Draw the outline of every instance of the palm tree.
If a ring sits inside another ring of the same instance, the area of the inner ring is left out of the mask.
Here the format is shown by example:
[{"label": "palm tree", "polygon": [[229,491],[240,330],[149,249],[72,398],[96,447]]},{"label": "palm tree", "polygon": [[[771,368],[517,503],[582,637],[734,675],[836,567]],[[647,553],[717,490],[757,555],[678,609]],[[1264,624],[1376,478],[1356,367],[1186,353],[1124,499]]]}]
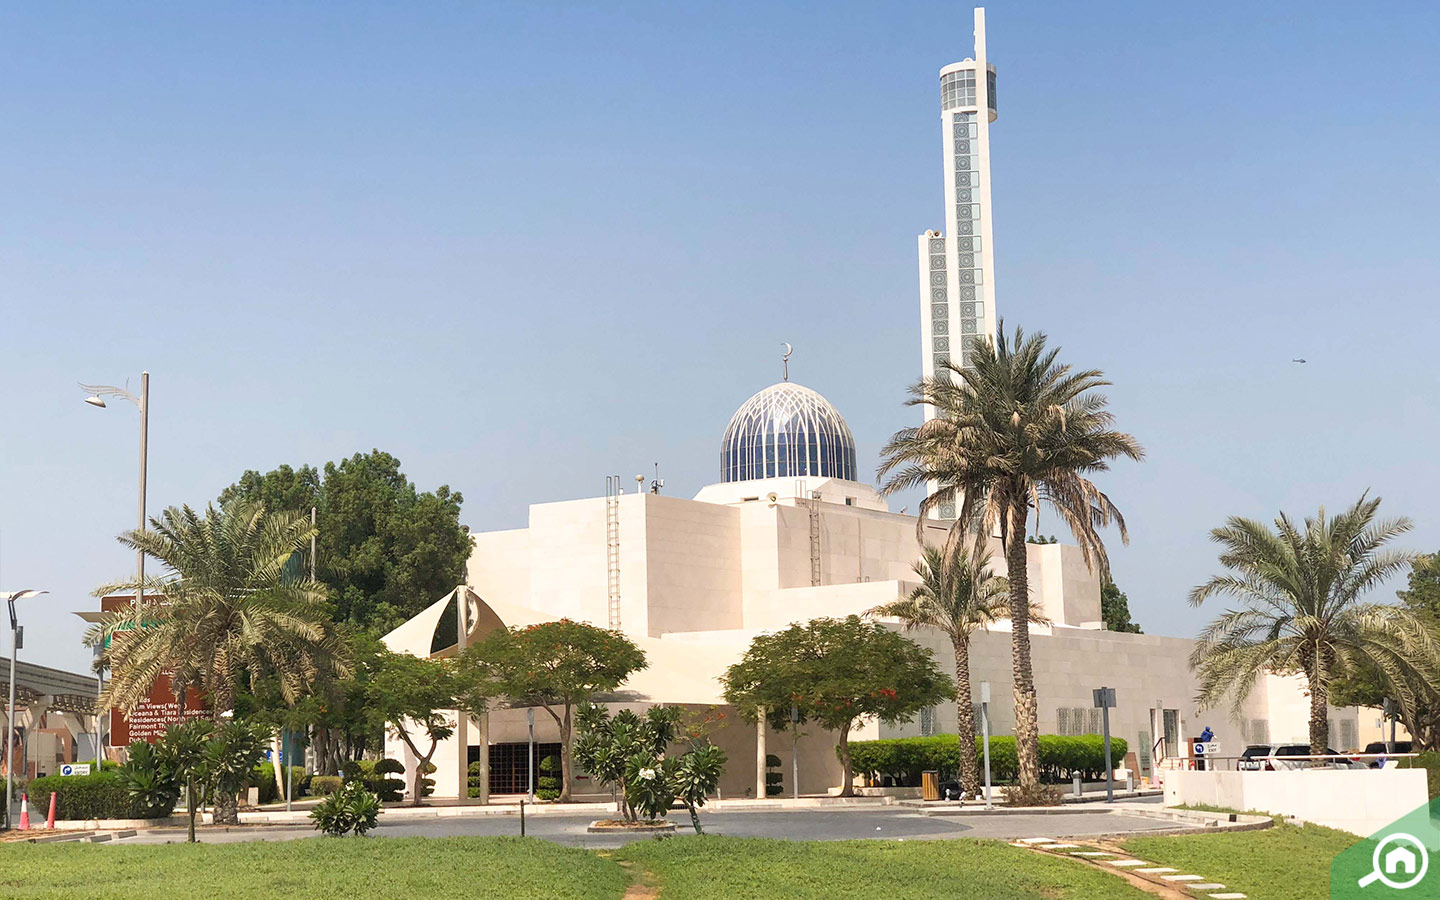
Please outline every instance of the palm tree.
[{"label": "palm tree", "polygon": [[1327,703],[1332,682],[1367,663],[1380,671],[1407,709],[1414,708],[1415,694],[1408,686],[1416,677],[1422,683],[1436,684],[1437,662],[1435,640],[1411,611],[1403,607],[1360,602],[1361,595],[1409,565],[1415,554],[1383,548],[1413,526],[1409,518],[1375,519],[1381,498],[1368,498],[1368,491],[1350,508],[1330,518],[1323,509],[1299,525],[1282,511],[1273,530],[1253,519],[1232,517],[1210,537],[1223,548],[1219,560],[1230,573],[1216,576],[1191,591],[1190,603],[1197,606],[1213,596],[1227,595],[1240,601],[1240,607],[1221,614],[1202,633],[1190,660],[1200,680],[1202,707],[1214,707],[1229,695],[1237,711],[1261,672],[1302,673],[1308,682],[1311,708],[1309,734],[1312,755],[1324,754],[1328,743]]},{"label": "palm tree", "polygon": [[1008,589],[1005,579],[989,570],[990,557],[987,552],[973,558],[963,546],[947,560],[943,549],[927,544],[921,559],[915,562],[913,568],[922,581],[906,597],[868,610],[867,615],[899,618],[908,630],[926,626],[934,627],[948,636],[952,643],[956,668],[958,741],[960,752],[960,778],[963,791],[970,795],[978,794],[980,787],[975,748],[975,730],[969,664],[970,634],[1008,613]]},{"label": "palm tree", "polygon": [[1078,542],[1087,566],[1108,576],[1108,557],[1098,529],[1115,522],[1123,541],[1129,542],[1124,520],[1114,503],[1086,477],[1106,470],[1114,458],[1143,459],[1143,450],[1131,435],[1114,430],[1106,398],[1095,389],[1109,384],[1099,370],[1076,370],[1057,362],[1058,350],[1047,350],[1044,332],[1027,336],[1018,327],[1007,341],[1002,320],[996,343],[976,342],[968,367],[947,364],[935,375],[912,386],[907,404],[931,406],[937,415],[919,427],[900,430],[886,444],[881,472],[885,493],[921,486],[928,492],[918,509],[920,533],[931,513],[959,503],[958,521],[968,528],[952,528],[945,552],[952,554],[968,529],[978,554],[991,535],[998,533],[1005,554],[1012,626],[1012,654],[1019,784],[1022,791],[1032,792],[1038,783],[1038,709],[1031,662],[1026,534],[1029,511],[1043,502],[1053,508]]},{"label": "palm tree", "polygon": [[[106,615],[86,633],[86,643],[102,646],[99,664],[113,671],[101,703],[129,712],[147,698],[158,679],[167,677],[183,711],[188,691],[198,691],[208,698],[213,722],[219,726],[233,709],[238,692],[264,675],[273,677],[287,703],[298,699],[314,682],[346,668],[330,630],[323,585],[286,571],[289,560],[310,538],[313,526],[296,512],[268,513],[262,503],[231,503],[218,510],[210,506],[203,517],[189,507],[166,509],[147,530],[125,532],[118,541],[159,560],[167,571],[144,582],[145,601]],[[217,798],[217,821],[233,818],[235,797]],[[140,588],[133,580],[98,588],[97,595]]]}]

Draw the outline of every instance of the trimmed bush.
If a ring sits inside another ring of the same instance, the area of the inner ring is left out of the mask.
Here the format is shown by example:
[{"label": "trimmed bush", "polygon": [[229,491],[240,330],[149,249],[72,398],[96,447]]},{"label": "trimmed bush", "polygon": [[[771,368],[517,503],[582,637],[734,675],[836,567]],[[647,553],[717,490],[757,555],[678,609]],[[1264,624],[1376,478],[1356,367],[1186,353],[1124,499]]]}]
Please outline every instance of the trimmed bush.
[{"label": "trimmed bush", "polygon": [[[933,736],[850,742],[852,765],[856,774],[865,774],[877,781],[888,775],[900,786],[919,786],[922,771],[937,770],[942,780],[954,778],[960,769],[960,747],[956,735]],[[1042,782],[1065,783],[1078,773],[1086,782],[1103,780],[1105,773],[1103,737],[1098,735],[1068,736],[1040,735],[1039,740],[1039,765]],[[1014,736],[992,736],[990,740],[991,779],[996,783],[1014,782],[1019,774]],[[1129,744],[1122,738],[1111,736],[1112,760],[1117,766],[1123,763]],[[983,741],[977,737],[975,751],[979,767],[983,769]]]},{"label": "trimmed bush", "polygon": [[311,778],[309,789],[314,796],[329,796],[339,792],[345,781],[339,776],[326,776],[316,775]]},{"label": "trimmed bush", "polygon": [[131,796],[119,772],[114,770],[103,770],[87,776],[49,776],[31,780],[26,788],[33,806],[43,811],[48,811],[49,795],[53,790],[57,795],[57,819],[109,819],[158,818],[170,815],[173,809],[146,809],[142,803]]},{"label": "trimmed bush", "polygon": [[557,789],[537,789],[536,794],[537,801],[543,801],[552,802],[558,800],[561,792]]},{"label": "trimmed bush", "polygon": [[[258,789],[259,799],[259,804],[267,804],[283,798],[275,782],[275,765],[267,760],[258,765],[251,774],[249,785]],[[305,774],[303,768],[298,766],[291,766],[295,796],[301,795]],[[281,769],[281,778],[285,778],[285,771]]]},{"label": "trimmed bush", "polygon": [[328,835],[338,837],[351,833],[362,836],[377,825],[380,808],[380,802],[376,795],[366,790],[360,781],[352,780],[344,784],[339,791],[317,804],[310,815],[316,829]]},{"label": "trimmed bush", "polygon": [[1426,770],[1428,783],[1428,796],[1433,800],[1440,796],[1440,752],[1429,751],[1418,753],[1417,757],[1400,760],[1397,768],[1422,768]]}]

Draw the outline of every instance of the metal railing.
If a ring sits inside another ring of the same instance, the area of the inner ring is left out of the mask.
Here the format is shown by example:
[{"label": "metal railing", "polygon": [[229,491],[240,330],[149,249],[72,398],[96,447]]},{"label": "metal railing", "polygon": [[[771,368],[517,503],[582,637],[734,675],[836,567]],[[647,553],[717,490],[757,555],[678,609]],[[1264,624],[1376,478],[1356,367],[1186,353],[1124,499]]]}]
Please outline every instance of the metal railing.
[{"label": "metal railing", "polygon": [[1419,754],[1413,753],[1347,753],[1312,755],[1260,756],[1253,757],[1208,755],[1192,757],[1166,757],[1158,761],[1156,767],[1157,774],[1169,771],[1279,771],[1315,768],[1340,768],[1355,769],[1392,768],[1391,761],[1415,757]]}]

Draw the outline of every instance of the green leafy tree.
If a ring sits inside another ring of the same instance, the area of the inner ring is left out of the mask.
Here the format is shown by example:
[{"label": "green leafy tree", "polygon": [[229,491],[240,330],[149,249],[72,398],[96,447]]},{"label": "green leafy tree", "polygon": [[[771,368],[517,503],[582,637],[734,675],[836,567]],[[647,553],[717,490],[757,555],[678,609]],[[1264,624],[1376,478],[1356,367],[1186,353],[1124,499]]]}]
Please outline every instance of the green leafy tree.
[{"label": "green leafy tree", "polygon": [[1110,631],[1139,634],[1143,632],[1139,625],[1131,621],[1127,596],[1107,577],[1101,586],[1101,617],[1106,629]]},{"label": "green leafy tree", "polygon": [[[871,609],[866,614],[899,618],[908,630],[927,626],[938,629],[951,639],[956,669],[956,705],[959,745],[963,748],[974,746],[975,730],[969,660],[969,645],[972,632],[1008,614],[1008,588],[1004,579],[990,571],[990,558],[987,552],[973,558],[965,547],[961,547],[947,560],[942,548],[926,545],[923,555],[912,567],[922,581],[906,597]],[[967,794],[977,794],[981,788],[978,767],[973,754],[962,752],[960,771],[962,787]]]},{"label": "green leafy tree", "polygon": [[257,766],[263,758],[270,729],[262,724],[230,721],[213,729],[206,743],[202,766],[203,776],[214,802],[216,824],[238,824],[237,795],[247,784]]},{"label": "green leafy tree", "polygon": [[621,709],[612,718],[603,706],[583,702],[576,711],[577,735],[574,744],[574,759],[598,783],[618,791],[622,814],[629,822],[636,819],[635,808],[644,808],[645,803],[656,802],[663,784],[636,785],[630,763],[639,758],[647,767],[657,767],[666,754],[667,747],[675,738],[683,713],[679,707],[653,706],[642,717],[630,710]]},{"label": "green leafy tree", "polygon": [[646,667],[645,653],[621,633],[566,619],[521,628],[495,629],[481,642],[468,647],[465,654],[482,662],[491,672],[496,690],[510,698],[512,705],[542,707],[555,721],[560,733],[562,772],[561,803],[571,798],[573,709],[602,693],[617,689],[632,673]]},{"label": "green leafy tree", "polygon": [[458,522],[462,496],[443,485],[432,492],[419,492],[401,471],[398,458],[376,450],[324,465],[323,472],[306,465],[297,470],[285,465],[266,473],[247,471],[219,496],[222,506],[237,501],[263,500],[273,509],[291,510],[307,518],[312,507],[318,509],[317,578],[332,589],[336,619],[377,635],[393,630],[462,582],[472,543],[467,528]]},{"label": "green leafy tree", "polygon": [[1026,533],[1029,511],[1043,501],[1053,509],[1077,541],[1088,566],[1108,576],[1108,557],[1099,530],[1114,522],[1123,540],[1129,541],[1123,517],[1107,495],[1089,479],[1094,473],[1106,471],[1117,457],[1141,460],[1144,451],[1131,435],[1114,430],[1106,399],[1097,389],[1109,384],[1098,370],[1076,370],[1057,361],[1059,351],[1048,349],[1044,333],[1026,336],[1020,328],[1008,340],[1001,321],[996,342],[980,341],[971,349],[967,366],[947,364],[935,375],[913,385],[908,405],[933,407],[937,416],[919,427],[900,430],[886,444],[881,472],[884,492],[936,486],[919,504],[917,528],[942,509],[957,508],[957,527],[951,530],[947,553],[969,532],[978,553],[997,531],[1005,553],[1012,625],[1012,662],[1020,785],[1031,788],[1038,783],[1038,708],[1031,658]]},{"label": "green leafy tree", "polygon": [[681,756],[667,776],[676,797],[684,803],[691,818],[693,828],[698,835],[703,833],[697,809],[704,806],[709,794],[716,791],[727,760],[725,752],[711,743],[694,748]]},{"label": "green leafy tree", "polygon": [[848,737],[858,718],[873,717],[888,723],[910,720],[921,709],[955,697],[954,683],[937,668],[929,651],[881,625],[852,616],[845,619],[820,618],[755,638],[741,661],[728,669],[724,678],[726,700],[752,723],[763,713],[776,730],[788,728],[792,703],[797,709],[802,723],[813,719],[825,729],[838,732],[837,752],[844,772],[840,796],[853,796],[853,776]]},{"label": "green leafy tree", "polygon": [[[86,642],[102,647],[100,663],[113,671],[102,701],[129,711],[149,695],[154,681],[168,671],[176,696],[199,689],[209,698],[214,721],[233,710],[237,693],[249,679],[272,675],[286,699],[298,698],[313,681],[345,666],[330,635],[323,588],[315,582],[281,576],[289,558],[310,536],[310,524],[289,513],[268,513],[262,503],[210,507],[203,517],[190,507],[166,509],[146,530],[122,533],[119,542],[159,560],[165,572],[145,581],[146,602],[107,614],[87,632]],[[138,588],[133,580],[100,587],[96,596]]]},{"label": "green leafy tree", "polygon": [[[1373,663],[1361,659],[1345,674],[1331,684],[1331,703],[1336,706],[1363,706],[1380,708],[1406,691],[1414,695],[1416,701],[1410,705],[1396,703],[1392,709],[1409,732],[1418,750],[1440,751],[1440,686],[1414,673],[1402,673],[1404,686],[1397,686]],[[1413,559],[1406,589],[1396,592],[1403,605],[1420,623],[1432,640],[1440,640],[1440,553],[1433,553]]]},{"label": "green leafy tree", "polygon": [[188,824],[187,829],[187,842],[196,843],[195,823],[198,794],[205,781],[204,770],[206,746],[215,725],[200,718],[174,724],[168,727],[159,744],[158,752],[167,766],[184,785]]},{"label": "green leafy tree", "polygon": [[448,739],[454,732],[454,723],[447,718],[446,711],[456,708],[458,687],[453,666],[447,660],[429,659],[386,650],[381,652],[377,669],[370,675],[366,692],[366,713],[400,739],[418,761],[413,774],[413,805],[420,806],[424,796],[424,777],[440,741]]},{"label": "green leafy tree", "polygon": [[1214,577],[1190,592],[1190,603],[1197,606],[1214,596],[1229,596],[1240,603],[1213,620],[1201,634],[1190,661],[1200,680],[1200,703],[1211,708],[1230,695],[1237,710],[1262,672],[1300,673],[1307,679],[1311,709],[1309,731],[1312,754],[1323,754],[1328,743],[1327,703],[1335,679],[1365,664],[1373,665],[1398,692],[1402,706],[1414,710],[1417,698],[1409,686],[1414,680],[1436,683],[1436,644],[1420,619],[1409,608],[1361,602],[1365,593],[1409,565],[1414,554],[1385,548],[1392,540],[1413,527],[1407,518],[1377,520],[1380,499],[1363,496],[1353,506],[1332,517],[1323,510],[1299,524],[1281,512],[1273,530],[1257,520],[1233,517],[1210,535],[1222,547],[1220,562],[1229,572]]}]

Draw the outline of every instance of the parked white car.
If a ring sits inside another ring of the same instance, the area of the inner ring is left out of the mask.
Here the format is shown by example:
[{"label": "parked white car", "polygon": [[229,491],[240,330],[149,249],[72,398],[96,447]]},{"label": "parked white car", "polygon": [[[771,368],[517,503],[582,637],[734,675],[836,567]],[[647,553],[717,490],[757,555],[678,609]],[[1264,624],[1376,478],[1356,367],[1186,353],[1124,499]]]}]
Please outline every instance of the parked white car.
[{"label": "parked white car", "polygon": [[1241,771],[1270,771],[1309,768],[1324,768],[1357,769],[1366,767],[1363,763],[1347,758],[1340,758],[1341,754],[1327,747],[1324,755],[1337,758],[1322,760],[1310,760],[1311,753],[1309,744],[1261,744],[1247,746],[1237,761],[1236,768]]}]

